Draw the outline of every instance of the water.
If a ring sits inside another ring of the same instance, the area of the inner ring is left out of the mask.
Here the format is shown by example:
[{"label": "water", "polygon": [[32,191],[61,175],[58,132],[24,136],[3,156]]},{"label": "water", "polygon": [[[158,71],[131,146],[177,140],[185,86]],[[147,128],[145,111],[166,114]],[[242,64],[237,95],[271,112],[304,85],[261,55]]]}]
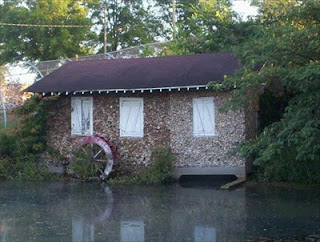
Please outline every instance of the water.
[{"label": "water", "polygon": [[315,233],[320,229],[320,189],[310,188],[302,188],[298,189],[256,185],[247,185],[232,191],[223,191],[207,186],[194,187],[192,186],[182,187],[176,184],[168,186],[105,186],[100,184],[49,182],[2,182],[0,186],[0,238],[4,241],[242,241],[266,237],[274,239],[284,239],[303,238],[308,235]]}]

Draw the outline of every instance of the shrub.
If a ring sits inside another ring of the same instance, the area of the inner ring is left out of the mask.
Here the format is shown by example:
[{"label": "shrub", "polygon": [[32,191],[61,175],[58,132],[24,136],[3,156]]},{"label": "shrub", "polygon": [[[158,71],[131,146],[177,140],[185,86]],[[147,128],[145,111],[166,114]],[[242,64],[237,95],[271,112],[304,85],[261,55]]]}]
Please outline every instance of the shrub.
[{"label": "shrub", "polygon": [[173,157],[174,159],[171,149],[168,147],[158,147],[153,150],[151,156],[151,166],[144,171],[139,174],[131,176],[125,176],[109,179],[109,183],[114,184],[120,184],[118,183],[125,184],[131,183],[154,184],[162,184],[167,183],[171,181],[171,175],[173,168],[172,161],[173,163]]},{"label": "shrub", "polygon": [[14,160],[10,158],[6,158],[0,159],[0,179],[9,180],[49,180],[53,178],[57,178],[57,175],[51,174],[50,174],[43,168],[38,167],[34,156],[30,156],[24,159],[18,159]]},{"label": "shrub", "polygon": [[0,129],[0,179],[32,180],[52,178],[52,176],[43,169],[38,167],[36,162],[38,155],[44,151],[46,147],[45,136],[46,126],[46,122],[48,115],[47,108],[56,98],[42,98],[36,95],[26,101],[22,106],[15,110],[18,119],[15,121],[14,125],[10,125],[7,129]]}]

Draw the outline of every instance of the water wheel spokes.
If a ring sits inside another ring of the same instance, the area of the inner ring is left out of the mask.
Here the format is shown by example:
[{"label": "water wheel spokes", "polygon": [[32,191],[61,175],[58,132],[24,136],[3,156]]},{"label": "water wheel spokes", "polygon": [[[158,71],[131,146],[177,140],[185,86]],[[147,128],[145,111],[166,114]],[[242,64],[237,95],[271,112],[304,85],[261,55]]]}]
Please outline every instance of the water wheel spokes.
[{"label": "water wheel spokes", "polygon": [[106,179],[109,174],[111,173],[113,165],[114,159],[114,153],[115,153],[112,149],[113,147],[110,141],[104,139],[104,138],[97,136],[93,136],[89,137],[85,137],[80,144],[81,146],[81,150],[86,158],[95,164],[99,167],[105,166],[104,170],[103,168],[99,169],[101,174],[100,177],[102,179]]}]

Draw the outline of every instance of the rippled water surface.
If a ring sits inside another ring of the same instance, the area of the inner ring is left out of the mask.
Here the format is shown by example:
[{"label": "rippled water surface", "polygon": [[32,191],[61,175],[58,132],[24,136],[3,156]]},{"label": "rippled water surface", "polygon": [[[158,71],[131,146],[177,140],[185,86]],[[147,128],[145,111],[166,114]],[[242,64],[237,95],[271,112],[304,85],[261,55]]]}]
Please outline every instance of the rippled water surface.
[{"label": "rippled water surface", "polygon": [[39,182],[2,182],[0,186],[0,238],[4,241],[240,241],[265,237],[276,239],[281,238],[303,238],[308,235],[315,233],[320,229],[320,190],[315,188],[285,188],[257,185],[247,185],[232,191],[226,191],[218,190],[212,187],[182,187],[178,185],[162,186],[108,186],[96,183],[89,184],[85,183]]}]

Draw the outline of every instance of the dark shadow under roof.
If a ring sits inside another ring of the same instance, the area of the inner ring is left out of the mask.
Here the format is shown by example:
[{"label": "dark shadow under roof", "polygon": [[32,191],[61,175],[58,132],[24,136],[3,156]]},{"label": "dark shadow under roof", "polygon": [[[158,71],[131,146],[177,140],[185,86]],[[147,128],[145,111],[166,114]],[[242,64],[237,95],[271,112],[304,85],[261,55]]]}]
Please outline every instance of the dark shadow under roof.
[{"label": "dark shadow under roof", "polygon": [[113,59],[86,61],[78,61],[70,62],[61,67],[26,89],[26,91],[37,93],[60,92],[89,91],[123,89],[155,88],[168,87],[180,87],[205,85],[210,82],[221,82],[224,75],[233,75],[240,66],[238,62],[232,53],[213,53],[209,54],[204,54],[143,58],[119,59]]}]

